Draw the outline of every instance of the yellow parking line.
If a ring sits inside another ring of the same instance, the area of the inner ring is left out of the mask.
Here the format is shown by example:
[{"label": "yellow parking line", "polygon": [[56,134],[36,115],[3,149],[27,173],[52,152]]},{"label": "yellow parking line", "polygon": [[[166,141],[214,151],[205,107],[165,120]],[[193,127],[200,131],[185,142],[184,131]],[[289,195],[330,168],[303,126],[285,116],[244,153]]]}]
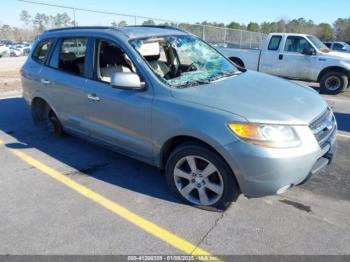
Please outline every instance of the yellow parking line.
[{"label": "yellow parking line", "polygon": [[337,137],[338,136],[346,138],[350,138],[350,135],[339,133],[337,133]]},{"label": "yellow parking line", "polygon": [[[51,168],[43,163],[16,149],[8,149],[16,156],[28,164],[36,168],[45,174],[51,177],[84,196],[89,199],[95,202],[114,213],[120,217],[135,225],[159,239],[180,250],[189,255],[202,256],[212,256],[210,253],[200,248],[186,240],[163,228],[140,216],[120,205],[112,201],[88,188],[78,183],[59,172]],[[0,140],[0,144],[4,144],[3,141]]]}]

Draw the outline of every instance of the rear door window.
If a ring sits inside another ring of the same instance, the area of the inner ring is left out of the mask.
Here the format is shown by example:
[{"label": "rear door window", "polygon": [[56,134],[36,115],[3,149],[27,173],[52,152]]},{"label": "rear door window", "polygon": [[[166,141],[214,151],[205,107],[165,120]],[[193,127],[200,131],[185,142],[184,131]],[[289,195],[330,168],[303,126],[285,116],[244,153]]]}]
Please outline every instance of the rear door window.
[{"label": "rear door window", "polygon": [[65,72],[77,75],[84,76],[85,74],[86,51],[87,47],[87,38],[66,38],[61,42],[61,46],[59,56],[58,69],[59,69]]},{"label": "rear door window", "polygon": [[270,50],[275,51],[279,49],[280,44],[282,37],[283,36],[272,36],[270,41],[269,43],[268,50]]},{"label": "rear door window", "polygon": [[35,49],[32,56],[33,60],[37,61],[39,63],[44,64],[46,61],[50,48],[52,45],[52,41],[50,40],[45,40],[41,42],[40,42]]}]

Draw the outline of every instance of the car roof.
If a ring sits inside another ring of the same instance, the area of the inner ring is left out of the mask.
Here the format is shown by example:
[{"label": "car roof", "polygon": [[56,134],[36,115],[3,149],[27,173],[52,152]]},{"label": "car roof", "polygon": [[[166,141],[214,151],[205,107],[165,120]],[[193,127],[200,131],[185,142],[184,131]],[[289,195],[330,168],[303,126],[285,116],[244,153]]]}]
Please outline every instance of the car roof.
[{"label": "car roof", "polygon": [[73,34],[82,33],[82,32],[91,34],[96,33],[100,34],[102,33],[117,34],[121,34],[125,37],[129,39],[138,38],[145,38],[158,36],[175,35],[184,35],[189,33],[183,30],[174,27],[168,26],[153,26],[136,26],[114,27],[92,26],[85,26],[69,27],[53,29],[46,31],[43,35],[50,35],[69,34]]},{"label": "car roof", "polygon": [[300,36],[302,37],[313,36],[309,34],[293,33],[271,33],[271,35],[275,35],[286,36]]},{"label": "car roof", "polygon": [[118,29],[124,33],[124,34],[128,35],[129,38],[145,38],[154,36],[165,35],[184,34],[188,34],[188,33],[180,29],[174,27],[166,26],[125,26],[127,27],[122,27]]}]

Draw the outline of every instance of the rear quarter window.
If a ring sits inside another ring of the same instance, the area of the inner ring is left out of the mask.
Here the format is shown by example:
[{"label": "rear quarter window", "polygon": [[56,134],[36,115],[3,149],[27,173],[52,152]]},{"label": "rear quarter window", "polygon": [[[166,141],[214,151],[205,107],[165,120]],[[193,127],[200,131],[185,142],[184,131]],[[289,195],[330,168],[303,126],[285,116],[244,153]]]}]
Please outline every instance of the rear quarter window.
[{"label": "rear quarter window", "polygon": [[37,44],[37,45],[33,53],[32,58],[39,63],[44,64],[46,60],[50,49],[52,45],[52,40],[44,40]]},{"label": "rear quarter window", "polygon": [[279,49],[280,44],[282,37],[283,36],[272,36],[268,46],[268,50],[270,50],[275,51]]}]

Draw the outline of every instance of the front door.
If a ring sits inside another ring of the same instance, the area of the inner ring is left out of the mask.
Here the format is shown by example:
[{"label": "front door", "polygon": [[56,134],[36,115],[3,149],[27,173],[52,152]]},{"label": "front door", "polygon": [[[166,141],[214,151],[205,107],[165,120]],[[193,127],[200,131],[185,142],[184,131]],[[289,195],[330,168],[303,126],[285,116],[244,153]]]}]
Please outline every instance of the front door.
[{"label": "front door", "polygon": [[87,81],[89,92],[88,119],[91,124],[91,136],[108,144],[122,152],[150,163],[152,159],[151,120],[151,110],[153,98],[153,92],[151,86],[146,86],[145,90],[127,90],[120,88],[111,86],[110,83],[112,74],[116,72],[125,73],[137,72],[131,61],[121,49],[109,41],[98,40],[95,45],[96,58],[94,79]]},{"label": "front door", "polygon": [[316,63],[316,56],[310,55],[305,55],[302,53],[305,48],[312,47],[308,40],[306,38],[299,36],[288,36],[285,42],[283,50],[279,53],[277,63],[276,65],[279,69],[279,76],[281,76],[293,79],[302,79],[307,80],[312,79],[312,68]]}]

